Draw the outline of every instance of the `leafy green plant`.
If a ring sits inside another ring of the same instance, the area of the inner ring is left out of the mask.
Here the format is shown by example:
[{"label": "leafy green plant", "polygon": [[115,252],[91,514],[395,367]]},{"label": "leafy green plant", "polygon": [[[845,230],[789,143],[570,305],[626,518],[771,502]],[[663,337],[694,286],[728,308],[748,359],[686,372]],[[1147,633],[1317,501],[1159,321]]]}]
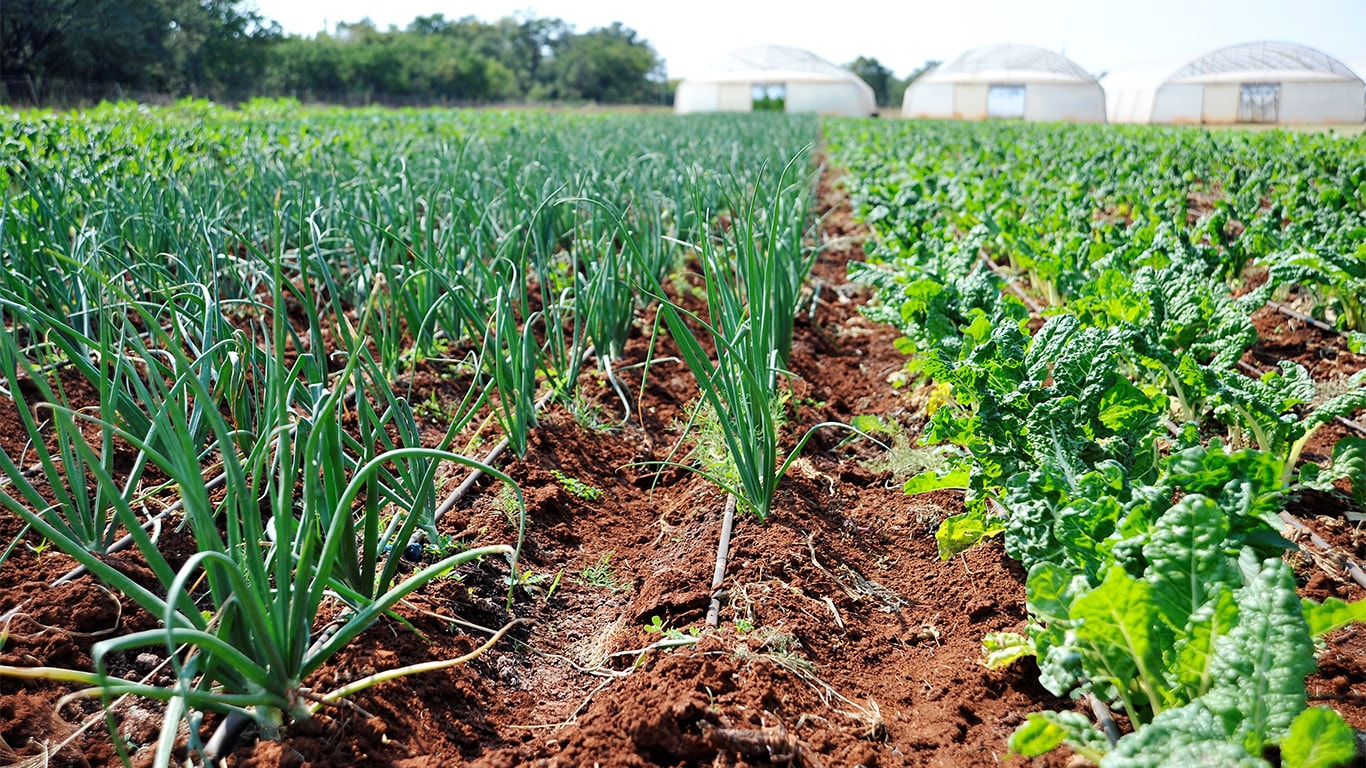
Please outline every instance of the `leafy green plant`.
[{"label": "leafy green plant", "polygon": [[558,470],[551,470],[552,474],[560,485],[574,497],[586,501],[597,501],[603,498],[603,491],[585,483],[577,478],[570,476]]},{"label": "leafy green plant", "polygon": [[626,585],[621,584],[611,562],[614,552],[607,552],[593,565],[586,566],[579,572],[580,582],[586,586],[604,589],[613,592],[621,591],[627,589]]},{"label": "leafy green plant", "polygon": [[696,627],[690,627],[685,631],[666,625],[658,615],[654,615],[644,629],[647,633],[658,634],[668,640],[681,640],[689,638],[698,638],[701,634],[701,630]]}]

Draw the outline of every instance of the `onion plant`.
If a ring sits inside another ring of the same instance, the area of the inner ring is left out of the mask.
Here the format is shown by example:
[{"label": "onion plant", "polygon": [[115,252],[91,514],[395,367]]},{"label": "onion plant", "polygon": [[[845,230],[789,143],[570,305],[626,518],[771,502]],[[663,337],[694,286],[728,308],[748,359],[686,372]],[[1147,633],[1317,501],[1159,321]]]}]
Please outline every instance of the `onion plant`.
[{"label": "onion plant", "polygon": [[[494,553],[516,557],[513,547],[493,546],[454,553],[398,582],[399,547],[383,548],[411,534],[431,507],[435,462],[448,461],[483,471],[517,488],[510,478],[493,468],[442,449],[421,447],[405,404],[393,395],[364,348],[346,354],[344,369],[334,377],[310,382],[309,373],[328,370],[304,354],[287,363],[285,317],[277,312],[251,372],[261,401],[250,434],[231,424],[218,407],[196,407],[219,401],[200,364],[237,340],[225,339],[196,358],[159,323],[151,308],[129,303],[141,324],[147,327],[163,366],[143,375],[171,378],[165,396],[148,414],[148,431],[134,432],[103,412],[85,413],[58,402],[47,404],[56,422],[74,434],[88,424],[137,451],[136,468],[154,464],[178,489],[186,521],[200,551],[175,570],[141,529],[114,469],[106,465],[108,444],[98,451],[77,437],[70,438],[75,462],[46,464],[53,487],[94,487],[115,508],[114,518],[133,534],[136,546],[161,584],[157,589],[141,585],[107,563],[77,535],[45,514],[41,497],[3,500],[35,530],[113,589],[123,593],[161,621],[162,627],[108,640],[94,646],[95,671],[0,668],[0,674],[50,677],[92,686],[87,694],[106,697],[134,694],[168,702],[157,760],[168,761],[181,723],[188,718],[196,745],[202,712],[218,712],[271,725],[310,715],[310,704],[324,697],[306,684],[309,675],[408,594],[457,565]],[[110,653],[151,646],[165,648],[176,678],[164,686],[111,677],[105,664]],[[222,500],[213,498],[203,472],[204,453],[197,421],[203,419],[226,480]],[[314,623],[323,602],[335,594],[349,605],[334,632],[316,637]],[[337,424],[350,397],[363,415],[359,436],[344,436]],[[17,484],[24,478],[12,459],[0,453],[0,465]],[[17,347],[7,334],[6,356],[13,361]],[[277,308],[283,301],[278,279],[274,288]],[[25,423],[40,438],[35,421]]]},{"label": "onion plant", "polygon": [[[747,503],[761,519],[767,519],[778,483],[819,425],[809,429],[785,457],[781,454],[774,406],[779,394],[778,382],[785,369],[801,285],[815,257],[806,253],[802,228],[784,217],[805,217],[805,208],[785,203],[782,198],[793,193],[794,187],[781,184],[797,166],[796,158],[786,167],[767,209],[759,204],[760,187],[746,197],[736,197],[727,222],[716,231],[706,230],[695,247],[705,280],[708,318],[704,319],[666,300],[660,309],[683,358],[697,380],[704,400],[712,410],[733,463],[739,488],[715,471],[700,470],[728,492]],[[690,318],[715,342],[716,359],[714,363],[687,323]]]}]

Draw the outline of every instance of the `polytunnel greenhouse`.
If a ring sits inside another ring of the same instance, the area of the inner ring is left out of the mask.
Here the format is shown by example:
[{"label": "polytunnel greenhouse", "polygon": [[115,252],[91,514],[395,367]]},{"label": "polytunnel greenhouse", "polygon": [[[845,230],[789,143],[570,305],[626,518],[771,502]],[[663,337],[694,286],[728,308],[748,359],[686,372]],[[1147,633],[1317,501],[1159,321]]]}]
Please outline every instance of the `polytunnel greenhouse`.
[{"label": "polytunnel greenhouse", "polygon": [[675,94],[675,111],[680,114],[700,112],[746,112],[766,110],[851,116],[867,116],[877,111],[873,90],[858,76],[808,51],[787,46],[760,46],[733,51],[709,66],[707,70],[680,83]]},{"label": "polytunnel greenhouse", "polygon": [[902,112],[907,117],[968,119],[1015,118],[1035,121],[1105,122],[1104,93],[1094,77],[1063,55],[1034,46],[1009,44],[973,49],[917,78],[906,91]]},{"label": "polytunnel greenhouse", "polygon": [[1344,63],[1320,51],[1295,44],[1276,42],[1258,42],[1222,48],[1199,56],[1163,60],[1132,67],[1103,77],[1109,121],[1126,123],[1253,124],[1325,124],[1360,123],[1366,115],[1362,77]]}]

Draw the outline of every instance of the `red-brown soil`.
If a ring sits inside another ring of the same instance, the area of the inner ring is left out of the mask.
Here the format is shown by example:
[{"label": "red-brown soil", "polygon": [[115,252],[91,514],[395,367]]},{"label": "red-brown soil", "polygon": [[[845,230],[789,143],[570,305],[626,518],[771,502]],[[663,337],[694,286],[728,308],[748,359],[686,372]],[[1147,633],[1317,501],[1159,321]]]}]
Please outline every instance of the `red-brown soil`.
[{"label": "red-brown soil", "polygon": [[[523,460],[503,462],[526,494],[530,516],[523,566],[533,576],[507,609],[504,562],[487,562],[430,585],[398,610],[413,627],[382,620],[307,681],[321,691],[393,666],[465,655],[513,617],[531,620],[471,664],[376,686],[307,722],[290,725],[279,740],[248,740],[227,759],[226,765],[565,766],[928,766],[1065,765],[1065,751],[1034,761],[1006,757],[1006,739],[1029,711],[1072,706],[1041,689],[1029,662],[993,672],[979,662],[984,632],[1024,628],[1023,574],[995,542],[941,562],[932,535],[940,519],[961,509],[961,500],[947,491],[907,498],[887,471],[866,464],[881,454],[872,444],[830,431],[813,440],[785,479],[768,522],[740,515],[731,549],[719,630],[703,630],[725,496],[700,477],[647,464],[666,458],[697,389],[682,363],[658,361],[651,368],[636,422],[612,430],[590,430],[558,406],[544,414]],[[921,415],[915,397],[889,380],[904,365],[890,329],[874,326],[856,312],[865,295],[845,281],[845,263],[863,254],[841,192],[827,179],[820,196],[828,243],[814,271],[820,290],[814,314],[800,317],[792,354],[791,442],[810,424],[876,414],[916,435]],[[16,608],[0,663],[86,667],[96,633],[151,627],[151,618],[84,579],[55,590],[45,586],[71,565],[27,536],[0,569],[0,616]],[[0,680],[0,734],[23,756],[56,744],[93,715],[94,726],[51,759],[53,765],[110,765],[116,761],[95,702],[53,707],[67,686]],[[1331,642],[1310,691],[1333,702],[1358,728],[1366,725],[1366,673],[1360,661],[1366,634],[1347,630]],[[511,542],[516,535],[498,501],[498,484],[484,481],[441,522],[442,531],[466,543]],[[115,708],[121,731],[145,763],[158,725],[154,705],[129,701]],[[1311,577],[1307,594],[1359,596],[1361,591],[1325,574]],[[17,456],[15,414],[0,405],[0,444]],[[1336,542],[1362,554],[1353,525],[1338,517]],[[646,359],[649,332],[633,338],[622,367]],[[555,472],[603,492],[595,501],[574,496]],[[156,658],[120,658],[118,673],[146,673]],[[620,416],[615,398],[604,385],[597,398],[606,422]],[[665,638],[661,628],[696,643],[670,650],[647,648]],[[8,512],[0,516],[0,541],[9,542],[21,525]],[[414,401],[442,388],[440,378],[420,379]],[[629,392],[640,391],[639,368],[622,372]],[[661,360],[675,351],[665,339],[654,352]],[[167,547],[184,544],[168,532]]]}]

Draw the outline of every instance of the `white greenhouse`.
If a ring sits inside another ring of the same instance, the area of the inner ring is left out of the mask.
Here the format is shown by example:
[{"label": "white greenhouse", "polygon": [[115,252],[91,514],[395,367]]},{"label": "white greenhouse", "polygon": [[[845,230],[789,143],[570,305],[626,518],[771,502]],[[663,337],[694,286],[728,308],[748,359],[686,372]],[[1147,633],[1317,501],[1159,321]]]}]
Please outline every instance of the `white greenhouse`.
[{"label": "white greenhouse", "polygon": [[1095,79],[1076,64],[1058,53],[1027,45],[998,45],[970,50],[920,76],[906,90],[902,112],[906,117],[967,119],[1020,118],[1030,121],[1105,122],[1105,95]]},{"label": "white greenhouse", "polygon": [[854,116],[867,116],[876,112],[875,98],[871,87],[855,74],[802,49],[782,46],[759,46],[734,51],[710,65],[706,71],[679,83],[675,96],[675,111],[680,114],[703,112],[747,112],[762,110]]},{"label": "white greenhouse", "polygon": [[1171,59],[1139,65],[1107,75],[1102,81],[1106,94],[1108,119],[1112,122],[1133,123],[1234,124],[1243,123],[1292,124],[1326,124],[1361,123],[1366,116],[1362,78],[1342,62],[1316,50],[1299,45],[1277,42],[1257,42],[1218,49],[1200,56]]}]

